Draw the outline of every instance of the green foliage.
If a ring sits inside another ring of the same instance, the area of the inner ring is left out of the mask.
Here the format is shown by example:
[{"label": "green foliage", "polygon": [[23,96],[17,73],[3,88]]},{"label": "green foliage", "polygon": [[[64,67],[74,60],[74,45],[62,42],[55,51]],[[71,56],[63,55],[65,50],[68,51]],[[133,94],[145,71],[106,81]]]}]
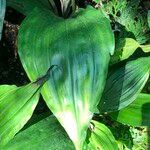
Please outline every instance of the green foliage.
[{"label": "green foliage", "polygon": [[113,68],[110,72],[107,79],[104,92],[101,100],[99,106],[100,112],[110,112],[122,109],[130,104],[136,99],[138,95],[141,91],[147,81],[149,77],[150,71],[150,57],[144,57],[136,60],[127,62],[126,64],[118,68]]},{"label": "green foliage", "polygon": [[34,84],[36,83],[31,83],[31,84],[21,87],[12,86],[4,85],[0,86],[0,94],[1,92],[0,99],[0,146],[2,146],[6,144],[9,140],[13,138],[13,137],[26,123],[30,118],[37,104],[39,97],[39,92],[38,90],[40,85]]},{"label": "green foliage", "polygon": [[[36,9],[26,18],[22,24],[20,29],[18,42],[19,44],[19,54],[23,65],[31,81],[35,80],[39,76],[52,65],[58,65],[62,70],[54,70],[51,75],[51,79],[46,83],[42,89],[42,94],[48,106],[65,129],[77,148],[81,147],[86,136],[86,132],[87,128],[101,96],[105,82],[109,59],[109,53],[113,53],[114,47],[114,40],[108,19],[105,18],[101,12],[90,7],[85,10],[81,9],[70,18],[65,20],[56,16],[49,11]],[[34,65],[30,63],[34,61]]]},{"label": "green foliage", "polygon": [[0,41],[1,39],[3,26],[3,22],[5,14],[6,1],[5,0],[1,0],[0,3]]},{"label": "green foliage", "polygon": [[65,131],[53,115],[44,119],[24,130],[15,136],[15,138],[6,145],[2,150],[18,150],[22,149],[23,150],[31,150],[31,148],[34,150],[42,150],[40,149],[47,150],[47,149],[54,150],[62,150],[64,149],[75,150],[73,144],[65,132]]},{"label": "green foliage", "polygon": [[132,56],[137,49],[138,48],[140,48],[144,51],[142,52],[149,53],[150,51],[150,44],[142,45],[141,45],[135,40],[131,38],[119,38],[121,39],[117,39],[119,40],[117,41],[114,55],[112,56],[110,61],[111,65],[127,59]]},{"label": "green foliage", "polygon": [[92,121],[89,129],[91,131],[88,131],[88,135],[86,141],[88,144],[88,149],[91,150],[101,149],[104,150],[117,150],[118,148],[117,144],[114,137],[109,129],[110,128],[108,128],[103,124],[96,121]]},{"label": "green foliage", "polygon": [[[150,71],[150,57],[148,56],[150,51],[149,39],[149,13],[142,11],[139,7],[139,0],[117,0],[100,1],[94,0],[93,5],[98,2],[102,9],[98,10],[88,6],[86,9],[77,9],[76,4],[79,6],[85,6],[85,0],[52,0],[7,0],[7,6],[11,6],[26,16],[19,30],[18,41],[19,55],[24,68],[31,81],[30,84],[20,87],[5,85],[0,86],[0,149],[4,150],[29,149],[40,149],[64,149],[89,150],[100,149],[104,150],[131,149],[138,148],[133,146],[137,142],[131,140],[131,131],[134,138],[134,128],[129,132],[129,127],[122,125],[122,127],[116,126],[117,122],[108,125],[111,131],[103,124],[98,121],[92,121],[93,113],[98,113],[98,118],[101,114],[110,112],[110,116],[117,121],[126,124],[135,126],[140,125],[150,125],[149,119],[150,115],[149,108],[150,99],[148,94],[139,94],[145,85],[144,92],[148,86],[148,82]],[[50,114],[34,116],[24,128],[24,126],[31,117],[38,102],[40,93],[41,93],[48,107],[56,117],[52,116],[44,118]],[[1,1],[0,4],[4,9],[0,9],[2,15],[0,25],[1,29],[4,16],[5,1]],[[143,54],[138,58],[139,56],[135,54],[137,48],[143,50]],[[110,24],[111,19],[116,38],[115,40]],[[110,60],[110,55],[113,55],[115,48],[115,53]],[[106,13],[111,17],[107,19]],[[109,70],[108,79],[106,75]],[[46,75],[42,75],[47,71]],[[118,137],[116,132],[119,132]],[[108,71],[109,62],[110,66]]]},{"label": "green foliage", "polygon": [[150,41],[150,36],[149,31],[150,33],[150,28],[148,27],[147,18],[147,13],[141,9],[140,10],[139,4],[140,0],[128,0],[130,1],[124,0],[113,0],[109,1],[105,4],[103,6],[104,11],[112,17],[115,22],[117,22],[121,25],[117,25],[116,23],[115,31],[116,30],[120,32],[119,37],[127,38],[125,37],[132,38],[133,38],[137,40],[139,44],[142,44],[147,42]]},{"label": "green foliage", "polygon": [[35,7],[46,9],[51,9],[51,7],[48,1],[49,0],[7,0],[7,6],[9,6],[15,9],[21,13],[25,15],[26,15],[30,14]]},{"label": "green foliage", "polygon": [[119,122],[121,122],[121,123],[130,125],[135,126],[150,126],[150,95],[148,94],[139,94],[139,95],[135,101],[127,107],[117,112],[115,112],[109,115],[112,117],[112,118]]},{"label": "green foliage", "polygon": [[148,18],[147,16],[149,28],[150,28],[150,9],[148,12]]},{"label": "green foliage", "polygon": [[[65,131],[54,116],[50,116],[34,124],[28,128],[24,130],[15,136],[15,138],[8,143],[2,150],[16,150],[14,149],[30,150],[32,144],[32,149],[40,150],[43,149],[48,148],[52,150],[56,150],[54,149],[60,150],[64,149],[75,150],[73,144],[67,135]],[[116,150],[117,148],[117,144],[110,130],[103,124],[96,121],[92,121],[89,128],[88,135],[86,139],[85,146],[83,149],[87,150],[91,150],[97,148],[101,148],[106,150],[111,148],[112,150]]]}]

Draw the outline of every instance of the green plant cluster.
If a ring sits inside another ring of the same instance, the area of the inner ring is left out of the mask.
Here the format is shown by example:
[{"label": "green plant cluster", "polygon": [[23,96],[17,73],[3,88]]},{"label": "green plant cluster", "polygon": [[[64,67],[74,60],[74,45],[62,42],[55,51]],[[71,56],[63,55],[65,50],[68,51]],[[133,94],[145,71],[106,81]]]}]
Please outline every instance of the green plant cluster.
[{"label": "green plant cluster", "polygon": [[[136,136],[136,130],[133,126],[150,126],[150,98],[149,91],[144,89],[149,89],[150,65],[150,16],[148,11],[140,12],[140,0],[107,0],[105,1],[59,0],[0,0],[0,32],[2,29],[6,6],[12,7],[26,16],[20,26],[17,42],[19,56],[23,66],[31,82],[29,84],[19,87],[12,85],[0,85],[0,150],[39,150],[43,149],[48,150],[100,150],[132,149],[133,144],[136,145],[137,138],[131,142],[126,142]],[[51,115],[37,116],[32,115],[39,101],[40,93],[52,113]],[[114,120],[113,125],[99,118],[106,116]],[[27,124],[31,121],[30,125],[25,126],[26,122]],[[118,129],[113,129],[115,125]],[[119,121],[122,125],[118,126]],[[143,140],[147,139],[146,135]]]}]

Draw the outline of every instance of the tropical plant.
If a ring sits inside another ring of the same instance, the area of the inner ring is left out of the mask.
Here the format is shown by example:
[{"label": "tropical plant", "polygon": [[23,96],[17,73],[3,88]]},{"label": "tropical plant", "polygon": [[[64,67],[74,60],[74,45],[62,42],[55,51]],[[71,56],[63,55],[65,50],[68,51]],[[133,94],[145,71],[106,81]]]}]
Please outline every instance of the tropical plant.
[{"label": "tropical plant", "polygon": [[[17,87],[13,85],[0,85],[0,145],[2,150],[13,149],[31,149],[31,144],[33,149],[59,149],[94,150],[98,149],[107,150],[117,150],[119,146],[110,129],[98,119],[95,119],[95,115],[99,117],[106,114],[115,120],[124,124],[135,126],[146,126],[150,125],[150,98],[149,94],[140,93],[149,81],[150,71],[150,55],[149,57],[150,48],[148,43],[149,39],[148,32],[149,30],[147,18],[141,16],[138,26],[139,34],[136,34],[133,21],[132,14],[128,16],[127,12],[131,9],[129,4],[134,1],[127,2],[126,0],[114,1],[110,1],[105,4],[101,3],[102,7],[97,10],[91,6],[87,5],[85,9],[79,6],[85,6],[85,1],[63,0],[58,1],[48,0],[36,0],[32,1],[28,0],[7,0],[7,6],[11,6],[26,16],[20,27],[18,37],[18,52],[23,66],[31,82],[27,85],[21,87]],[[31,117],[39,99],[40,93],[47,105],[54,115],[50,116],[41,120],[36,117],[36,123],[21,130]],[[116,28],[113,33],[111,26],[114,22],[125,29],[116,34]],[[135,54],[135,51],[143,50],[141,56]],[[147,30],[143,33],[143,21]],[[124,21],[125,13],[128,17],[127,21]],[[118,10],[122,15],[117,16]],[[113,16],[112,20],[108,17]],[[136,4],[136,11],[138,4]]]}]

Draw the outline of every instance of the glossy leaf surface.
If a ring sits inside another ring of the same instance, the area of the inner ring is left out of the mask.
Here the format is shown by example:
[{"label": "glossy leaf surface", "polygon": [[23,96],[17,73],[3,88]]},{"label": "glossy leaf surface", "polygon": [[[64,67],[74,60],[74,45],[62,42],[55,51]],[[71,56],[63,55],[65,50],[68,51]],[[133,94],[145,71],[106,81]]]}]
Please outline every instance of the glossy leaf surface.
[{"label": "glossy leaf surface", "polygon": [[139,95],[135,101],[127,107],[117,112],[111,113],[110,116],[117,121],[122,123],[125,124],[131,125],[134,126],[150,126],[150,95],[148,94],[139,94]]},{"label": "glossy leaf surface", "polygon": [[0,147],[6,144],[9,140],[13,138],[16,133],[23,127],[30,118],[37,104],[39,97],[39,92],[38,90],[40,85],[39,85],[35,83],[33,83],[26,85],[27,86],[20,87],[5,85],[0,86]]},{"label": "glossy leaf surface", "polygon": [[23,65],[29,77],[32,81],[42,74],[52,65],[58,65],[60,69],[56,69],[51,73],[51,77],[42,89],[42,94],[48,106],[65,129],[76,146],[77,147],[82,147],[84,141],[86,136],[86,132],[87,128],[101,96],[105,83],[110,55],[109,53],[113,54],[114,46],[114,39],[109,20],[105,18],[101,12],[90,7],[86,9],[80,9],[72,18],[66,19],[60,18],[56,16],[49,11],[36,9],[27,17],[21,26],[18,40],[19,46],[19,54]]},{"label": "glossy leaf surface", "polygon": [[150,57],[144,57],[136,60],[127,62],[126,64],[119,68],[114,69],[109,73],[105,88],[102,98],[99,105],[99,108],[101,112],[109,112],[119,110],[127,106],[135,100],[147,81],[149,77],[150,71]]},{"label": "glossy leaf surface", "polygon": [[113,135],[109,129],[108,127],[103,124],[96,121],[94,121],[92,120],[90,127],[91,132],[90,130],[88,136],[88,137],[86,141],[88,144],[88,150],[100,150],[98,149],[103,150],[117,150],[118,148],[116,141]]},{"label": "glossy leaf surface", "polygon": [[0,41],[1,39],[2,34],[3,24],[5,14],[6,2],[6,0],[0,0]]}]

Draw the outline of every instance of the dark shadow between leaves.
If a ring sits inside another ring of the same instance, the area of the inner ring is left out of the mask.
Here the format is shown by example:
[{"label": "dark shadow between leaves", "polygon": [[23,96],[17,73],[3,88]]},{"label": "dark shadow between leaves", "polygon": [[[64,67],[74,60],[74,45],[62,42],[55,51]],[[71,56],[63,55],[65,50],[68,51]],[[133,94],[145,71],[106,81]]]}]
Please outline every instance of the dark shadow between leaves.
[{"label": "dark shadow between leaves", "polygon": [[[149,120],[146,119],[148,118],[147,115],[150,116],[150,115],[149,113],[148,113],[150,107],[150,103],[147,103],[143,105],[142,108],[142,124],[147,126],[147,134],[148,138],[147,145],[148,150],[150,149],[150,118],[149,116]],[[144,111],[148,110],[147,112]]]}]

